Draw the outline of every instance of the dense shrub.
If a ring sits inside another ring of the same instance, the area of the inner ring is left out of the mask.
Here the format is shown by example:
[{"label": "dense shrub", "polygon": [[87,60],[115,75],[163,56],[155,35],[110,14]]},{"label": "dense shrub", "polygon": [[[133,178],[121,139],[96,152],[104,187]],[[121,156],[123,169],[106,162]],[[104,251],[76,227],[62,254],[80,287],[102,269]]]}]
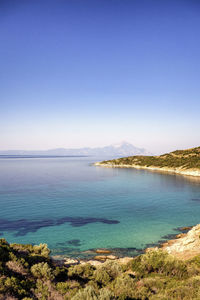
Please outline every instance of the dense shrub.
[{"label": "dense shrub", "polygon": [[11,276],[12,277],[1,277],[0,280],[0,293],[5,295],[6,294],[7,294],[20,297],[24,297],[28,294],[27,293],[20,281],[20,280],[15,277]]},{"label": "dense shrub", "polygon": [[132,270],[136,272],[136,275],[143,276],[146,274],[154,272],[163,274],[167,275],[176,276],[180,278],[186,277],[188,275],[187,271],[187,267],[185,263],[182,261],[176,259],[172,256],[161,250],[156,250],[158,251],[149,251],[149,252],[145,254],[135,258],[132,263]]},{"label": "dense shrub", "polygon": [[[45,246],[38,246],[14,244],[10,245],[4,240],[0,240],[0,248],[3,255],[0,258],[0,299],[12,300],[17,299],[30,300],[30,299],[53,300],[85,300],[132,300],[130,299],[145,300],[200,300],[200,255],[188,261],[177,260],[172,256],[161,250],[155,251],[151,251],[135,258],[126,265],[121,266],[117,261],[108,261],[96,267],[86,264],[79,265],[68,267],[63,266],[59,267],[48,257],[49,253]],[[44,257],[42,254],[44,250]]]},{"label": "dense shrub", "polygon": [[1,262],[4,262],[9,260],[9,255],[10,247],[6,240],[2,238],[1,240],[0,238],[0,256]]},{"label": "dense shrub", "polygon": [[98,294],[93,287],[89,286],[87,286],[87,287],[83,289],[78,291],[72,299],[73,300],[98,300]]},{"label": "dense shrub", "polygon": [[121,274],[121,276],[119,276],[112,282],[111,287],[115,296],[120,298],[121,300],[129,298],[131,299],[135,297],[136,285],[136,281],[127,274]]},{"label": "dense shrub", "polygon": [[94,272],[95,268],[89,264],[79,264],[81,265],[76,265],[69,268],[68,271],[68,276],[71,277],[76,277],[87,278],[91,278]]},{"label": "dense shrub", "polygon": [[114,300],[115,298],[113,293],[110,289],[106,288],[103,288],[99,290],[98,300]]},{"label": "dense shrub", "polygon": [[37,299],[46,300],[49,298],[50,294],[48,285],[41,280],[37,280],[36,286],[36,290],[35,288],[34,293],[37,298]]},{"label": "dense shrub", "polygon": [[33,248],[33,253],[36,255],[42,255],[40,256],[44,257],[48,258],[50,253],[50,251],[47,246],[47,244],[40,244],[38,245],[34,245]]},{"label": "dense shrub", "polygon": [[103,268],[102,269],[101,268],[97,269],[94,273],[94,276],[93,277],[96,282],[101,286],[106,286],[111,280],[112,279],[107,271]]},{"label": "dense shrub", "polygon": [[122,273],[122,268],[117,262],[113,261],[107,261],[99,267],[98,268],[94,273],[93,277],[95,281],[97,281],[99,285],[103,285],[103,286],[107,285],[110,281],[114,280],[116,277]]},{"label": "dense shrub", "polygon": [[54,278],[54,276],[52,270],[49,266],[48,264],[43,262],[44,263],[39,263],[32,266],[31,269],[31,273],[32,273],[34,277],[41,279],[46,279],[53,280]]},{"label": "dense shrub", "polygon": [[77,291],[81,286],[79,282],[75,281],[68,281],[64,282],[58,282],[56,287],[59,292],[64,295],[65,294],[71,290],[73,290]]}]

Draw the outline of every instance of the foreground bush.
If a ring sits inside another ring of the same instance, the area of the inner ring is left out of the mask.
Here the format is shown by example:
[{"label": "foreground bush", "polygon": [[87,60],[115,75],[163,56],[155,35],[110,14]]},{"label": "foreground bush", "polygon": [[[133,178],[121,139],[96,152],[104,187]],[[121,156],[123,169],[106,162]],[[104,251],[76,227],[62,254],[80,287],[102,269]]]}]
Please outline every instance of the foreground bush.
[{"label": "foreground bush", "polygon": [[54,276],[52,270],[47,263],[41,262],[43,263],[40,263],[36,264],[31,267],[31,272],[35,278],[44,279],[53,280],[54,278]]},{"label": "foreground bush", "polygon": [[150,251],[144,255],[139,256],[133,260],[132,266],[132,270],[136,272],[137,275],[142,276],[153,272],[163,274],[167,276],[175,276],[179,278],[183,278],[188,276],[187,264],[182,261],[176,259],[172,256],[168,254],[168,253],[161,250],[157,250],[159,251]]},{"label": "foreground bush", "polygon": [[200,300],[200,255],[186,262],[174,258],[161,250],[155,251],[151,251],[135,258],[126,265],[121,265],[116,261],[109,261],[101,264],[100,266],[94,267],[88,264],[78,265],[69,267],[61,266],[63,267],[56,266],[49,256],[49,250],[44,243],[38,246],[15,244],[8,244],[5,239],[0,239],[0,299],[12,300],[16,299],[31,300],[29,299],[52,300],[133,300],[185,300],[189,299]]}]

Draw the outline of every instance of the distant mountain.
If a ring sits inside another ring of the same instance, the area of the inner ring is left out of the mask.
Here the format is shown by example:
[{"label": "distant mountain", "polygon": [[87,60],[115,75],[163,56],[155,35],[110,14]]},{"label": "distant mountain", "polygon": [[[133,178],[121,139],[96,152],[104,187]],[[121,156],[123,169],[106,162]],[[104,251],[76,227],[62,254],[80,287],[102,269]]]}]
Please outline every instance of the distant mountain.
[{"label": "distant mountain", "polygon": [[89,156],[106,156],[119,157],[123,156],[140,155],[148,155],[152,154],[143,148],[138,148],[127,142],[123,141],[124,142],[103,147],[89,148],[90,147],[76,149],[78,148],[71,148],[67,149],[63,148],[59,148],[46,150],[33,150],[35,151],[29,150],[30,151],[22,150],[14,150],[0,151],[0,155],[32,155],[65,156],[76,156],[80,155]]}]

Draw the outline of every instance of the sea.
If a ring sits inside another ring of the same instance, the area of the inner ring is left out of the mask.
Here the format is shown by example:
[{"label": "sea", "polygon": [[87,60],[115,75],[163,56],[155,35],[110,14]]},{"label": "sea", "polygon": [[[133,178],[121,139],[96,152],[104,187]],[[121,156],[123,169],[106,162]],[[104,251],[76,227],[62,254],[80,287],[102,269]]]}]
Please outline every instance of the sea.
[{"label": "sea", "polygon": [[90,258],[94,253],[94,249],[101,248],[107,248],[112,250],[114,254],[121,256],[137,255],[147,247],[154,246],[172,237],[179,232],[179,227],[190,226],[200,223],[200,179],[178,175],[125,168],[109,168],[94,166],[94,162],[106,159],[106,157],[61,157],[17,156],[0,156],[0,236],[6,238],[8,242],[13,243],[37,244],[46,243],[50,249],[52,255],[56,255],[83,258]]}]

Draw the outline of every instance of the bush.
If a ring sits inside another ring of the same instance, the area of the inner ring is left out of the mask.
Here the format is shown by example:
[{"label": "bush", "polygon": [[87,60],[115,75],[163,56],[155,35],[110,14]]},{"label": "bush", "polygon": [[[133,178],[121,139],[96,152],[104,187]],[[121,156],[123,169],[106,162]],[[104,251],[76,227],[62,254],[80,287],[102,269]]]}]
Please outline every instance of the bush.
[{"label": "bush", "polygon": [[47,244],[41,244],[37,245],[34,245],[33,248],[33,252],[35,255],[39,255],[45,257],[45,258],[49,258],[50,251],[47,246]]},{"label": "bush", "polygon": [[34,293],[37,298],[38,299],[42,300],[46,300],[49,299],[50,294],[49,289],[46,283],[45,283],[41,280],[37,280],[36,286],[36,290],[35,288]]},{"label": "bush", "polygon": [[102,269],[100,268],[94,272],[93,279],[101,286],[106,286],[112,279],[106,270],[102,268]]},{"label": "bush", "polygon": [[88,278],[88,279],[92,277],[94,272],[95,268],[89,264],[82,264],[74,266],[73,266],[68,269],[68,276],[71,277],[80,277],[86,279],[84,278]]},{"label": "bush", "polygon": [[10,247],[6,240],[3,238],[1,238],[0,241],[0,257],[2,262],[5,262],[9,260],[9,257]]},{"label": "bush", "polygon": [[94,272],[93,279],[100,285],[106,285],[111,281],[115,279],[116,277],[122,273],[122,268],[117,262],[113,261],[108,261],[99,266],[98,269]]},{"label": "bush", "polygon": [[13,295],[13,296],[17,296],[21,298],[22,297],[27,296],[27,292],[26,291],[23,287],[20,282],[20,280],[15,277],[12,276],[10,277],[5,278],[7,277],[0,278],[0,293]]},{"label": "bush", "polygon": [[136,281],[127,274],[121,274],[121,276],[119,276],[112,282],[111,287],[113,292],[116,297],[119,297],[119,299],[131,299],[135,297],[136,283]]},{"label": "bush", "polygon": [[58,282],[56,286],[56,289],[64,295],[65,294],[70,290],[78,290],[76,289],[80,288],[80,283],[79,283],[76,281],[67,281],[65,282]]},{"label": "bush", "polygon": [[100,289],[99,293],[98,300],[114,300],[115,298],[113,293],[107,288],[104,288]]},{"label": "bush", "polygon": [[31,299],[52,300],[86,300],[126,300],[130,299],[151,300],[187,300],[191,299],[196,300],[200,300],[200,255],[188,261],[181,261],[161,250],[149,252],[133,259],[125,266],[120,264],[116,261],[108,261],[96,267],[96,268],[88,264],[73,266],[69,268],[56,266],[48,256],[49,251],[46,245],[38,246],[13,244],[11,247],[4,239],[0,241],[0,251],[3,255],[0,259],[0,299],[22,299],[27,300]]},{"label": "bush", "polygon": [[98,300],[98,292],[96,292],[94,288],[90,286],[87,287],[81,290],[79,290],[71,300]]},{"label": "bush", "polygon": [[146,274],[154,272],[167,275],[179,277],[177,278],[183,278],[187,276],[188,275],[187,270],[187,264],[182,261],[176,259],[172,256],[168,254],[168,253],[161,250],[154,250],[135,258],[132,263],[132,270],[136,272],[136,275],[140,276],[144,276]]},{"label": "bush", "polygon": [[41,279],[46,279],[53,280],[54,278],[54,274],[53,276],[52,270],[47,263],[41,262],[43,263],[40,263],[36,264],[31,267],[31,273],[32,273],[34,277]]}]

